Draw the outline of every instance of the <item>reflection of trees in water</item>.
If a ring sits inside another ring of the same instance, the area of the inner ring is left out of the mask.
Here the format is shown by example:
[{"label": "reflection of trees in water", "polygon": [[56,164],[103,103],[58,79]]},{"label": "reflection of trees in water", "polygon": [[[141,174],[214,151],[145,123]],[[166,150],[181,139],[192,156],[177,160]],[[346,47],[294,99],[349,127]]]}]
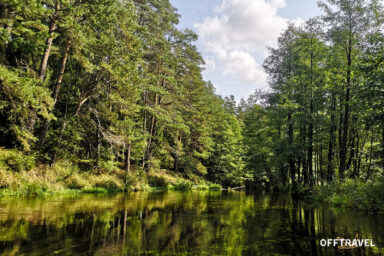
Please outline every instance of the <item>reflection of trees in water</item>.
[{"label": "reflection of trees in water", "polygon": [[356,249],[346,252],[342,252],[336,249],[324,249],[319,246],[319,239],[340,237],[353,238],[357,231],[361,238],[373,238],[376,245],[383,244],[382,218],[362,214],[358,215],[348,210],[336,210],[325,207],[310,206],[290,200],[289,196],[259,193],[246,195],[242,193],[200,192],[155,194],[135,193],[127,196],[119,195],[112,197],[86,197],[68,201],[29,203],[10,204],[2,206],[0,218],[0,255],[24,254],[45,255],[54,252],[61,255],[72,255],[76,253],[90,253],[96,255],[124,255],[169,253],[173,255],[189,253],[195,255],[261,255],[266,252],[289,255],[368,255],[372,253],[378,254],[379,248]]}]

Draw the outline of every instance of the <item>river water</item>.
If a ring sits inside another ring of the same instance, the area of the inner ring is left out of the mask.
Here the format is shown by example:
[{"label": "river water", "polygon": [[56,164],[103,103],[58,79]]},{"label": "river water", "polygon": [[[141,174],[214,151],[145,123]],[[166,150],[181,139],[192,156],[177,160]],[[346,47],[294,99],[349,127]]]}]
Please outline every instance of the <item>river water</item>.
[{"label": "river water", "polygon": [[[26,199],[14,198],[0,199],[0,255],[32,255],[214,255],[382,255],[384,243],[384,216],[345,209],[332,208],[328,206],[310,205],[300,202],[292,201],[288,196],[261,192],[248,193],[242,192],[197,191],[193,192],[134,193],[103,196],[87,195],[74,198],[62,197],[44,199],[40,198],[30,198]],[[342,249],[336,247],[322,248],[319,240],[340,237],[353,239],[357,233],[362,238],[371,239],[375,247],[369,247]]]}]

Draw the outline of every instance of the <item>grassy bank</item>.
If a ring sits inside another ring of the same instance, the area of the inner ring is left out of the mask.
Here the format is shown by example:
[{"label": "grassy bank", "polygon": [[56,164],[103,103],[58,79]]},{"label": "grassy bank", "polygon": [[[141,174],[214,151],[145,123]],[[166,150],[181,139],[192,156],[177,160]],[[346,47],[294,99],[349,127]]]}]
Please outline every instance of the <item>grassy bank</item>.
[{"label": "grassy bank", "polygon": [[122,170],[110,163],[103,163],[98,167],[90,167],[90,163],[86,162],[80,162],[76,163],[67,161],[60,161],[51,166],[42,164],[36,166],[36,161],[34,156],[26,156],[15,150],[10,150],[0,149],[0,196],[44,196],[60,194],[95,193],[111,193],[124,191],[125,188],[129,190],[138,191],[183,190],[220,190],[221,186],[199,179],[191,180],[187,178],[175,175],[164,170],[158,170],[147,173],[139,170],[135,170],[126,175],[126,172]]},{"label": "grassy bank", "polygon": [[355,180],[349,179],[342,182],[334,182],[324,186],[320,186],[316,187],[308,194],[307,198],[315,202],[327,203],[334,206],[342,207],[379,212],[384,212],[384,179],[378,179],[374,182],[370,181],[364,182],[360,180]]}]

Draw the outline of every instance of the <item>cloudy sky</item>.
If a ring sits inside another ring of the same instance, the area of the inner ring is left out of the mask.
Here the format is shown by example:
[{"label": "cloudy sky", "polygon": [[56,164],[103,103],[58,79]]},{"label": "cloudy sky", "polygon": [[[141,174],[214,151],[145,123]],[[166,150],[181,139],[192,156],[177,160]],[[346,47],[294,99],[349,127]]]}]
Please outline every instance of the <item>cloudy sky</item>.
[{"label": "cloudy sky", "polygon": [[192,29],[200,36],[197,45],[206,62],[206,69],[204,73],[204,78],[213,82],[219,94],[224,96],[235,95],[236,99],[246,98],[258,88],[263,89],[267,88],[266,76],[261,66],[267,54],[266,46],[275,46],[277,37],[287,26],[287,22],[292,22],[299,24],[311,17],[319,15],[320,11],[317,6],[317,0],[170,0],[181,16],[179,27]]}]

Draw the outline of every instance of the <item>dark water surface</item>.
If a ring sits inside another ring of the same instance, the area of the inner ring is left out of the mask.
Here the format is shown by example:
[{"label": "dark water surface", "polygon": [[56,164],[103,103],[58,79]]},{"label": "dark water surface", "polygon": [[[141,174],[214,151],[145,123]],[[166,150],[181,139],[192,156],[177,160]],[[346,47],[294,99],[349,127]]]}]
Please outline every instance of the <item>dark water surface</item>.
[{"label": "dark water surface", "polygon": [[[110,196],[83,196],[75,198],[25,199],[0,199],[0,255],[113,255],[382,255],[384,243],[384,216],[368,214],[347,209],[338,209],[325,206],[314,206],[290,200],[287,196],[261,192],[248,194],[244,192],[207,192],[132,193],[125,195],[121,194]],[[320,239],[341,237],[353,239],[357,232],[360,238],[370,238],[377,247],[348,249],[326,248],[320,247]]]}]

